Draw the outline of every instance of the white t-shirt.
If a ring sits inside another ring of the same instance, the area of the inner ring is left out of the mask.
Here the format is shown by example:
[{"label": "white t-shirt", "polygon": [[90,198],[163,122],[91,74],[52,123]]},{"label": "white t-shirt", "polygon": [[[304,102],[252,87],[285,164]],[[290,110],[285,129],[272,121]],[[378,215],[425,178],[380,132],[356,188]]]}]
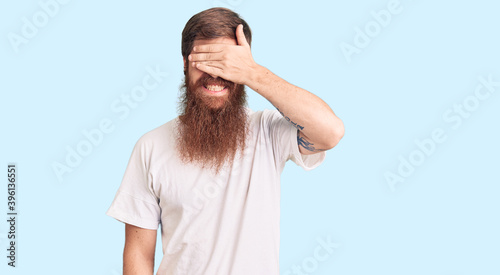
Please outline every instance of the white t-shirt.
[{"label": "white t-shirt", "polygon": [[286,161],[290,159],[306,170],[311,170],[322,163],[327,153],[323,152],[310,155],[300,155],[297,142],[297,129],[276,110],[267,110],[254,112],[247,108],[250,121],[251,136],[243,153],[243,158],[236,157],[232,166],[222,170],[216,178],[213,173],[192,164],[182,164],[175,150],[175,129],[178,117],[146,133],[139,139],[134,147],[121,184],[106,214],[122,222],[148,229],[156,230],[161,222],[161,229],[163,256],[157,274],[162,275],[198,275],[223,275],[227,274],[244,275],[279,275],[280,217],[280,176]]}]

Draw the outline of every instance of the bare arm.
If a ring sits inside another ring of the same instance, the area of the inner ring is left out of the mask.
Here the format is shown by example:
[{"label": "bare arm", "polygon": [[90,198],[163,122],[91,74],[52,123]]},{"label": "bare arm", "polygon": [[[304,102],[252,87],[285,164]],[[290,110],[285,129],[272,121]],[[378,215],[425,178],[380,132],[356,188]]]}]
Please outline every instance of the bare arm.
[{"label": "bare arm", "polygon": [[154,273],[154,261],[156,242],[157,234],[157,230],[146,229],[129,224],[125,224],[125,244],[123,256],[123,275],[150,275]]},{"label": "bare arm", "polygon": [[342,122],[325,102],[317,96],[306,90],[291,84],[274,74],[266,68],[257,64],[253,59],[250,46],[245,38],[242,24],[236,30],[237,45],[216,44],[202,45],[193,48],[193,53],[189,56],[192,66],[215,77],[220,77],[233,82],[246,85],[271,102],[280,112],[284,117],[298,129],[297,140],[299,149],[302,154],[312,154],[331,149],[340,141],[344,134],[344,126]]},{"label": "bare arm", "polygon": [[273,104],[284,117],[298,129],[297,138],[299,149],[302,154],[312,154],[331,149],[340,141],[344,134],[344,127],[343,123],[326,103],[317,96],[280,78],[264,67],[256,65],[252,74],[251,80],[248,84],[248,86],[267,99]]}]

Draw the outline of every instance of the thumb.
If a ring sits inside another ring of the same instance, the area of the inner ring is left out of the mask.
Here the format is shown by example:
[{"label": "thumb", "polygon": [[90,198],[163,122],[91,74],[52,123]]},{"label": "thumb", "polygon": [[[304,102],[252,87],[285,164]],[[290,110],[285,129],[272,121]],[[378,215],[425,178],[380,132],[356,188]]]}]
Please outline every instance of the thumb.
[{"label": "thumb", "polygon": [[238,45],[243,46],[249,46],[249,45],[244,34],[243,29],[243,25],[241,24],[237,26],[236,32],[236,36]]}]

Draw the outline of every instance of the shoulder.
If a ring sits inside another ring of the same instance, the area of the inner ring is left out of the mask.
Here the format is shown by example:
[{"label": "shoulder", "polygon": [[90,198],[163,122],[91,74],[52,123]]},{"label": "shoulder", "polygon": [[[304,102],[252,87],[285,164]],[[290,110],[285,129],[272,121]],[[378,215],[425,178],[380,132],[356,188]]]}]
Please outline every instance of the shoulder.
[{"label": "shoulder", "polygon": [[163,143],[172,139],[174,135],[175,129],[177,128],[178,118],[177,117],[149,131],[144,134],[137,140],[137,144],[140,144],[150,146]]}]

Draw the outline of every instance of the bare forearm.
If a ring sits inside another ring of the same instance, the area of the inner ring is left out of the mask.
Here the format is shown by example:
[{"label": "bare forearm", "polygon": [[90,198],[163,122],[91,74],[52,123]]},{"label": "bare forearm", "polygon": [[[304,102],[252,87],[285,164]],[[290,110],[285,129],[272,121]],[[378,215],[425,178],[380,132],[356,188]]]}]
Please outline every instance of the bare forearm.
[{"label": "bare forearm", "polygon": [[257,65],[247,86],[248,86],[271,102],[282,114],[289,121],[304,134],[307,138],[315,143],[317,148],[324,148],[329,149],[335,146],[342,137],[344,133],[344,127],[342,121],[337,117],[329,106],[321,99],[315,95],[301,88],[291,84],[271,72],[267,68]]},{"label": "bare forearm", "polygon": [[123,256],[123,275],[150,275],[154,273],[154,255],[144,255],[135,250],[125,248]]},{"label": "bare forearm", "polygon": [[335,146],[343,135],[344,129],[342,121],[337,117],[326,103],[317,96],[291,84],[280,78],[264,67],[257,64],[253,59],[250,46],[244,35],[242,23],[236,29],[237,45],[219,44],[207,44],[194,47],[192,52],[188,58],[195,68],[214,77],[219,77],[240,84],[246,85],[267,99],[285,115],[300,131],[300,137],[317,146],[313,148],[329,149]]}]

